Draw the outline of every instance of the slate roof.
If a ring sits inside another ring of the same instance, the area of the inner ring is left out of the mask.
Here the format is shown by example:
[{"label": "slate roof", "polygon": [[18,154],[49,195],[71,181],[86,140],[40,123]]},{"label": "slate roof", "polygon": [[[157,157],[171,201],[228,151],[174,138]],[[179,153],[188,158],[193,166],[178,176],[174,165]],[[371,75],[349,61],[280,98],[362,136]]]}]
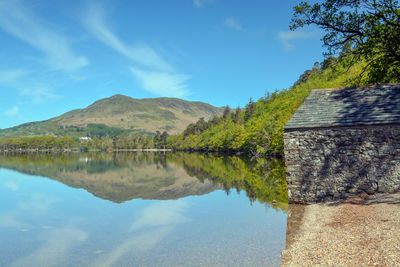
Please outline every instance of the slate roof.
[{"label": "slate roof", "polygon": [[377,125],[378,124],[400,124],[400,83],[395,84],[385,84],[373,86],[323,89],[314,89],[286,125],[283,129],[291,129],[312,128],[342,126]]}]

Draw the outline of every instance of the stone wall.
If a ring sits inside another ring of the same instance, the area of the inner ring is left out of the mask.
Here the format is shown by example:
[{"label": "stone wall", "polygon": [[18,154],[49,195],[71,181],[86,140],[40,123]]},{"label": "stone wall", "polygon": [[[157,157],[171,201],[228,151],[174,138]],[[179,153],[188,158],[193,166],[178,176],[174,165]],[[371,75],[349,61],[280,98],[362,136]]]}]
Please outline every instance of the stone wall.
[{"label": "stone wall", "polygon": [[400,190],[400,125],[382,125],[378,126],[361,126],[328,128],[296,129],[285,130],[284,136],[285,148],[285,157],[287,169],[287,184],[290,203],[310,203],[345,198],[353,194],[365,192],[369,194],[378,193],[392,193]]}]

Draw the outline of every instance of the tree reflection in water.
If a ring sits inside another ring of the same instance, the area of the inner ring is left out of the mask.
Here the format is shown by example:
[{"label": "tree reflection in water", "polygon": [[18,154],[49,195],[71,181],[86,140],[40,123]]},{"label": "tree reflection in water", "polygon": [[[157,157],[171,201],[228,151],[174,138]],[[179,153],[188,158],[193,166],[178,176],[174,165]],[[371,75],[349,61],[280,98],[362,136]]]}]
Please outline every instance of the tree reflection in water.
[{"label": "tree reflection in water", "polygon": [[185,196],[206,194],[219,189],[223,189],[229,194],[233,188],[238,192],[244,190],[251,202],[256,201],[265,203],[269,206],[285,211],[288,209],[284,161],[277,159],[251,161],[243,157],[216,154],[186,153],[111,153],[27,154],[0,154],[0,167],[32,175],[48,177],[75,188],[82,188],[98,197],[118,203],[137,198],[148,199],[177,199]]}]

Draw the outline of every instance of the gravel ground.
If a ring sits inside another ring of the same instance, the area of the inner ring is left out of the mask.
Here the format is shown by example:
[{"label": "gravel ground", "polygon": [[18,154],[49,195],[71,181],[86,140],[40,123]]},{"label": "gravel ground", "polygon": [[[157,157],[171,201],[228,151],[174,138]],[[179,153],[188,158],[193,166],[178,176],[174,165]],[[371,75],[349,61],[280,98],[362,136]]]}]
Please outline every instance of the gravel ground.
[{"label": "gravel ground", "polygon": [[303,206],[297,205],[291,206],[287,224],[287,235],[286,248],[282,253],[282,266],[400,266],[400,193],[396,194],[383,194],[372,196],[365,195],[354,197],[345,201]]}]

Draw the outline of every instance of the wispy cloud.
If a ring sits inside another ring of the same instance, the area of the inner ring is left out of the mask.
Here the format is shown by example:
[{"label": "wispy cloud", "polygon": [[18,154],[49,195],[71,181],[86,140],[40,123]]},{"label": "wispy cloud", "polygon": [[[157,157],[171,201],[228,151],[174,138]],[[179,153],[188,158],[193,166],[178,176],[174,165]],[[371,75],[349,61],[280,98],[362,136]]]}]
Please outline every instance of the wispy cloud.
[{"label": "wispy cloud", "polygon": [[214,2],[214,0],[193,0],[193,5],[198,8],[200,8],[204,6],[205,4]]},{"label": "wispy cloud", "polygon": [[85,20],[87,26],[89,30],[97,39],[127,58],[136,65],[141,67],[135,66],[130,68],[131,72],[139,82],[143,89],[160,96],[177,97],[181,97],[189,95],[187,83],[191,76],[183,74],[177,73],[173,67],[165,61],[163,57],[158,54],[153,48],[145,44],[136,45],[130,46],[125,43],[113,32],[107,24],[104,18],[104,9],[97,5],[89,8],[88,14]]},{"label": "wispy cloud", "polygon": [[96,38],[111,48],[137,63],[142,65],[160,70],[167,71],[171,71],[172,67],[150,47],[142,44],[140,45],[128,46],[122,41],[110,30],[105,21],[103,11],[99,6],[91,6],[89,10],[88,15],[86,19],[86,23],[89,29]]},{"label": "wispy cloud", "polygon": [[[58,100],[63,98],[63,96],[55,93],[54,90],[47,85],[43,82],[38,81],[38,74],[22,69],[15,69],[13,70],[0,70],[0,83],[2,83],[2,86],[6,86],[13,89],[17,91],[20,96],[26,97],[30,99],[33,103],[37,104],[41,104],[48,101]],[[45,83],[49,83],[48,79]]]},{"label": "wispy cloud", "polygon": [[239,31],[243,31],[244,29],[240,23],[234,18],[232,17],[228,17],[230,18],[226,18],[224,22],[224,25],[229,28]]},{"label": "wispy cloud", "polygon": [[63,70],[75,70],[83,67],[87,65],[88,61],[86,57],[76,54],[70,47],[69,40],[55,30],[41,22],[41,19],[33,14],[25,5],[20,3],[20,1],[0,1],[0,28],[17,38],[29,44],[42,52],[45,56],[44,62],[48,64],[52,69]]},{"label": "wispy cloud", "polygon": [[301,39],[308,39],[313,37],[314,35],[315,37],[315,33],[300,31],[282,31],[278,33],[279,40],[280,39],[284,46],[284,48],[286,51],[290,51],[294,49],[294,45],[291,42],[291,41]]},{"label": "wispy cloud", "polygon": [[2,83],[6,83],[8,84],[17,82],[18,80],[29,73],[28,71],[21,69],[13,69],[11,70],[0,70],[0,82]]},{"label": "wispy cloud", "polygon": [[4,112],[5,115],[11,117],[15,117],[19,115],[19,107],[17,106],[13,106],[13,107],[9,109]]},{"label": "wispy cloud", "polygon": [[53,89],[49,88],[44,85],[36,85],[28,88],[23,88],[19,89],[19,92],[21,96],[23,96],[31,98],[34,103],[37,104],[41,104],[47,101],[52,100],[59,100],[63,98],[64,97],[53,92]]},{"label": "wispy cloud", "polygon": [[190,79],[191,77],[187,75],[170,73],[166,72],[148,71],[143,70],[136,67],[132,67],[131,70],[132,74],[139,80],[143,88],[157,95],[163,96],[174,97],[183,97],[189,95],[189,92],[187,86],[186,81]]}]

